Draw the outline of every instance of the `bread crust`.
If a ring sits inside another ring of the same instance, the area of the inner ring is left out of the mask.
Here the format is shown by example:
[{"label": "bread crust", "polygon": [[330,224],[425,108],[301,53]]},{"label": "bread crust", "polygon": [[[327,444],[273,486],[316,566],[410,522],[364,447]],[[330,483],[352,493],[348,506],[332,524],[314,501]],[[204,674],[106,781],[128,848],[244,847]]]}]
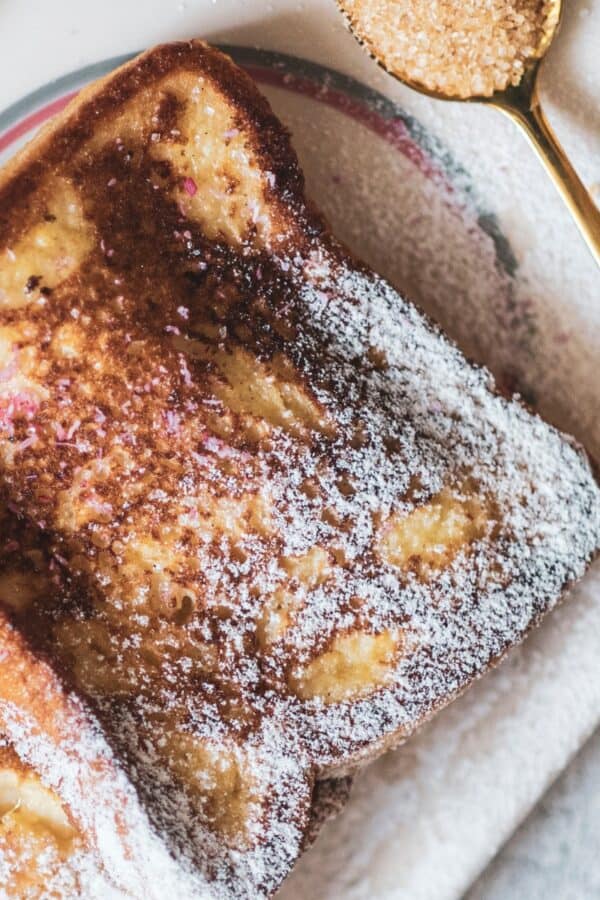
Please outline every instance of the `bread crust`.
[{"label": "bread crust", "polygon": [[213,80],[247,126],[249,138],[261,167],[275,175],[278,187],[268,199],[279,206],[285,216],[292,213],[297,220],[300,229],[296,237],[302,239],[301,229],[308,236],[323,229],[322,219],[314,210],[308,216],[304,194],[304,179],[286,130],[273,113],[267,101],[247,74],[233,63],[230,57],[199,39],[169,43],[149,49],[81,90],[62,111],[45,124],[26,146],[6,163],[0,171],[0,241],[12,225],[11,210],[39,185],[49,172],[93,134],[99,120],[109,114],[113,115],[143,87],[147,88],[167,75],[175,77],[178,71],[196,72]]}]

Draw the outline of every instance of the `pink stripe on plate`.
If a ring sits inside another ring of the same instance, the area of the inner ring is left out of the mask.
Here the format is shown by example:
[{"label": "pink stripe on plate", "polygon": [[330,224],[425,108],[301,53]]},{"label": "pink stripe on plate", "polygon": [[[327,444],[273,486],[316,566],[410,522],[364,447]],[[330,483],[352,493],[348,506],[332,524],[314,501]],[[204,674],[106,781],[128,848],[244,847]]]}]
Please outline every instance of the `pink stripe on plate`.
[{"label": "pink stripe on plate", "polygon": [[425,177],[442,185],[453,194],[455,190],[444,173],[415,141],[402,118],[386,118],[373,109],[346,93],[329,87],[324,83],[273,68],[251,65],[245,65],[245,70],[258,82],[285,89],[321,102],[355,120],[382,138],[409,159]]},{"label": "pink stripe on plate", "polygon": [[65,108],[71,99],[77,95],[78,91],[73,91],[65,95],[40,108],[19,122],[0,137],[0,153],[10,146],[10,145],[36,127],[40,125],[48,119]]}]

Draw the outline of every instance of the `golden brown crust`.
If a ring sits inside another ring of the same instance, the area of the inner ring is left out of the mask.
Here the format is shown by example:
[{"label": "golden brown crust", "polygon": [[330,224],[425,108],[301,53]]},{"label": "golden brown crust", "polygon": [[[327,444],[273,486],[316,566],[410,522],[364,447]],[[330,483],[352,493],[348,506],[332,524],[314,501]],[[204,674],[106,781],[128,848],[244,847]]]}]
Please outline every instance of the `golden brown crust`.
[{"label": "golden brown crust", "polygon": [[[9,161],[0,172],[0,242],[4,243],[14,227],[19,227],[19,221],[13,210],[22,206],[48,174],[93,135],[99,120],[116,114],[125,103],[135,97],[141,89],[149,89],[166,75],[177,77],[178,71],[193,71],[207,76],[214,81],[245,124],[260,166],[274,174],[278,188],[270,192],[269,201],[279,206],[284,216],[294,213],[298,218],[299,229],[307,228],[307,235],[321,227],[320,218],[313,212],[308,219],[304,195],[304,179],[287,133],[252,80],[224,54],[199,39],[185,42],[164,44],[148,50],[102,78],[83,88],[65,109],[44,126],[25,148]],[[301,229],[296,236],[302,240]]]}]

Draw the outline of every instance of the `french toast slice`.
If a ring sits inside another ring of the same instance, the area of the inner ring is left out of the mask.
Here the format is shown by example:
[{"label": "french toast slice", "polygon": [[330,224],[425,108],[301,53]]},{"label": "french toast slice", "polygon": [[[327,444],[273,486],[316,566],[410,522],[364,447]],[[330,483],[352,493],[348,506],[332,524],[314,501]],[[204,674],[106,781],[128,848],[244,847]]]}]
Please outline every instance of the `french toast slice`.
[{"label": "french toast slice", "polygon": [[85,91],[14,160],[0,177],[0,469],[5,497],[47,541],[62,588],[13,611],[14,625],[93,710],[158,832],[183,867],[194,863],[213,897],[255,898],[272,895],[295,861],[307,833],[315,777],[342,774],[402,740],[500,658],[583,573],[600,544],[600,494],[582,450],[520,405],[497,394],[490,373],[472,366],[440,332],[386,283],[351,258],[304,199],[302,176],[286,133],[250,80],[228,58],[197,40],[154,48]]}]

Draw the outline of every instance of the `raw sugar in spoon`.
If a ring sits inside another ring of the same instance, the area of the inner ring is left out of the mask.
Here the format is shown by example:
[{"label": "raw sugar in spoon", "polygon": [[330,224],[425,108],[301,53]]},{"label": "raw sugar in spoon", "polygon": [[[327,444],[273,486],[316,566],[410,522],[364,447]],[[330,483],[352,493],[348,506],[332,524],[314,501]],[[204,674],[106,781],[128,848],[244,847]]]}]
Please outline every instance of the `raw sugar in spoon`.
[{"label": "raw sugar in spoon", "polygon": [[574,169],[546,119],[540,103],[538,84],[542,62],[559,29],[563,8],[562,0],[455,0],[337,0],[355,36],[387,71],[407,86],[438,99],[485,103],[499,109],[519,125],[543,164],[570,211],[596,262],[600,267],[600,211]]}]

